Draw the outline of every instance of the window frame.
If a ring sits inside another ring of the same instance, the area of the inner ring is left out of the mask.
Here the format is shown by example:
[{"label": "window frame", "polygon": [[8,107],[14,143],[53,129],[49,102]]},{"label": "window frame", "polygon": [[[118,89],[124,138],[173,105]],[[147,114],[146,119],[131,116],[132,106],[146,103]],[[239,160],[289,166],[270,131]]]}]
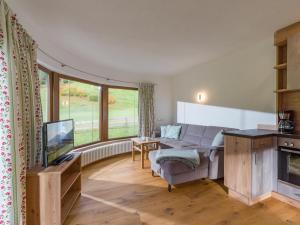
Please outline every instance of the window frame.
[{"label": "window frame", "polygon": [[91,81],[84,79],[79,78],[54,72],[44,67],[39,65],[39,69],[42,68],[41,70],[45,71],[49,74],[50,88],[50,120],[51,122],[59,120],[59,97],[60,93],[59,82],[60,79],[65,79],[74,81],[84,83],[101,87],[100,89],[101,101],[99,105],[100,114],[99,123],[100,130],[99,131],[99,141],[92,142],[76,146],[75,149],[85,147],[91,145],[110,141],[123,140],[130,138],[136,137],[138,136],[131,136],[115,138],[108,138],[108,92],[109,88],[112,88],[128,90],[134,90],[138,91],[138,88],[134,87],[130,87],[113,85],[109,85]]},{"label": "window frame", "polygon": [[48,120],[46,120],[50,122],[53,121],[53,72],[45,67],[39,64],[38,65],[38,70],[40,70],[47,74],[48,74],[49,81],[48,94],[48,105],[47,103],[48,111],[48,116],[47,114]]}]

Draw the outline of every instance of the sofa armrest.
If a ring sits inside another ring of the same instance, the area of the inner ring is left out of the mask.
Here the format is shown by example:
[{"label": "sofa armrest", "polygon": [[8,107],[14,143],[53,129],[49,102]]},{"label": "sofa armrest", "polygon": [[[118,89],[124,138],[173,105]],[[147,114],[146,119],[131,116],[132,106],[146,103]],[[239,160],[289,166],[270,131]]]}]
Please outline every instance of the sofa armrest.
[{"label": "sofa armrest", "polygon": [[223,150],[215,151],[214,149],[215,153],[215,154],[213,158],[213,161],[210,160],[209,167],[209,178],[212,179],[218,179],[224,177],[224,152]]},{"label": "sofa armrest", "polygon": [[212,149],[211,150],[209,156],[211,162],[213,162],[217,153],[221,151],[223,154],[224,149],[224,146],[214,146],[210,148]]}]

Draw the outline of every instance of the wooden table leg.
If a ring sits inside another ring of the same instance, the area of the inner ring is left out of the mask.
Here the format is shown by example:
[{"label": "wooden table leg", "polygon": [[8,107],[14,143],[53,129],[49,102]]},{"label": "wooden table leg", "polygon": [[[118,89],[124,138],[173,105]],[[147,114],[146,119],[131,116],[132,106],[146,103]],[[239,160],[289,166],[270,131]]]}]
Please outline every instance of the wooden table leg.
[{"label": "wooden table leg", "polygon": [[144,154],[145,148],[144,150],[144,146],[142,143],[141,148],[141,168],[144,169]]},{"label": "wooden table leg", "polygon": [[146,145],[145,148],[145,156],[146,160],[148,160],[148,156],[149,152],[148,149],[148,145]]},{"label": "wooden table leg", "polygon": [[135,161],[135,154],[134,143],[133,141],[132,148],[132,161]]}]

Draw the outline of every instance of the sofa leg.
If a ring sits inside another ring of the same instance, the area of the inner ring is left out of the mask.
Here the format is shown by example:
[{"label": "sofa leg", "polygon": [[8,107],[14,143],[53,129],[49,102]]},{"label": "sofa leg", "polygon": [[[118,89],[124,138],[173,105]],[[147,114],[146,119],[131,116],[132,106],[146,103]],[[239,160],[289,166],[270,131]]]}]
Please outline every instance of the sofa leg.
[{"label": "sofa leg", "polygon": [[152,170],[151,172],[153,177],[159,177],[159,175]]},{"label": "sofa leg", "polygon": [[172,187],[169,183],[168,185],[168,192],[171,192],[172,191]]}]

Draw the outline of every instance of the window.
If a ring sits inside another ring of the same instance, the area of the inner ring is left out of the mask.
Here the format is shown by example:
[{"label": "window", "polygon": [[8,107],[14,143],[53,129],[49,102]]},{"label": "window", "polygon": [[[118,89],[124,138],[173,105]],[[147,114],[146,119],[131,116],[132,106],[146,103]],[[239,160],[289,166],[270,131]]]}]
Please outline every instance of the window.
[{"label": "window", "polygon": [[100,93],[101,87],[99,86],[90,84],[67,79],[59,78],[59,120],[68,119],[74,119],[75,127],[75,146],[83,145],[89,143],[95,142],[100,140],[100,100],[101,102]]},{"label": "window", "polygon": [[108,91],[108,138],[110,139],[126,137],[135,136],[138,134],[138,90],[129,89],[113,88],[109,88]]},{"label": "window", "polygon": [[40,92],[42,108],[43,118],[43,122],[48,122],[50,119],[50,88],[49,83],[50,85],[49,78],[49,73],[41,69],[38,70],[38,71],[40,86]]},{"label": "window", "polygon": [[44,122],[68,119],[73,119],[75,127],[74,132],[74,143],[76,147],[102,141],[106,141],[114,139],[137,136],[138,132],[138,89],[135,88],[104,85],[56,73],[49,70],[39,65],[38,73],[40,82],[40,89],[43,117]]}]

